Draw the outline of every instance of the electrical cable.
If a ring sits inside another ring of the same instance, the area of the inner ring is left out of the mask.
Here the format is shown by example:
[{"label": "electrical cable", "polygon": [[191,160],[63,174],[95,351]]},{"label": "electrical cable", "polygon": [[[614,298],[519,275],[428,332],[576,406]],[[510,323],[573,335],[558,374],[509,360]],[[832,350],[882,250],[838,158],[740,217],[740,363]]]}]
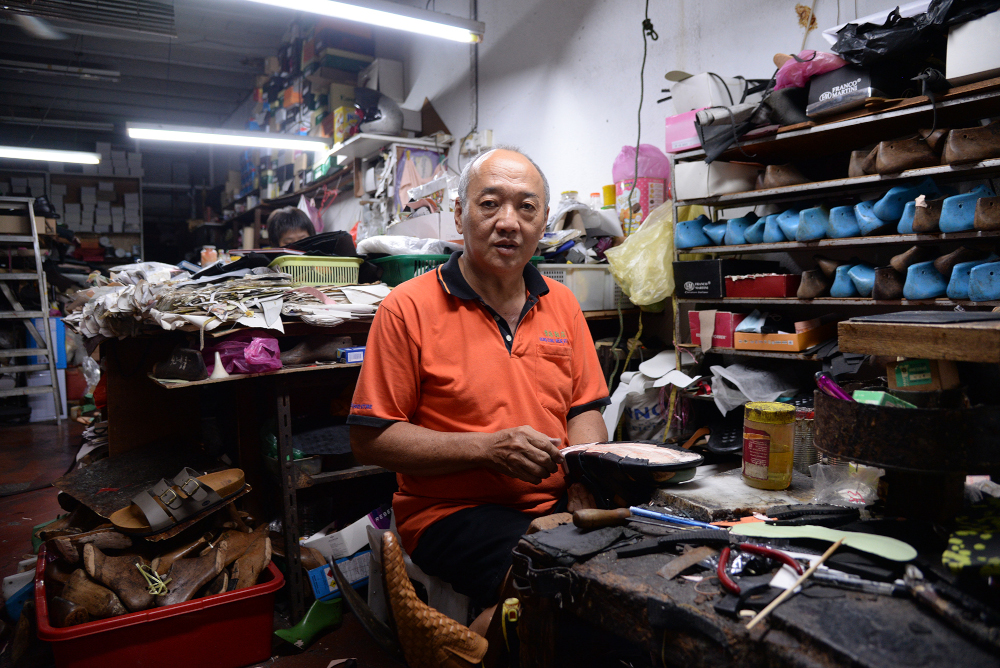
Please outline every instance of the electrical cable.
[{"label": "electrical cable", "polygon": [[[626,200],[629,211],[628,220],[632,221],[632,198],[637,189],[638,175],[638,159],[641,140],[641,113],[644,96],[644,73],[648,50],[648,40],[658,41],[658,36],[649,17],[649,0],[645,1],[645,16],[642,24],[643,46],[643,56],[640,71],[640,98],[637,113],[637,137],[635,151],[635,158],[632,185]],[[619,319],[619,332],[612,346],[612,353],[615,357],[615,363],[608,381],[609,394],[618,370],[618,362],[616,350],[624,333],[624,322],[620,302],[617,307]],[[641,331],[641,314],[640,316],[640,333]],[[628,358],[632,357],[630,352]]]}]

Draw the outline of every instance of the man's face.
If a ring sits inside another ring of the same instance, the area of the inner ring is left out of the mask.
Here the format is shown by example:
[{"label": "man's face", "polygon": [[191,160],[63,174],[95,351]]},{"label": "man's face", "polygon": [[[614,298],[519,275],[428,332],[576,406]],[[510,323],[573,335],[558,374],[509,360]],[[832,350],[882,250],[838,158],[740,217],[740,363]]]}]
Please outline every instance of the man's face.
[{"label": "man's face", "polygon": [[540,174],[529,161],[519,154],[504,150],[497,150],[490,154],[475,167],[468,188],[467,210],[463,211],[460,202],[456,205],[455,218],[456,228],[464,237],[464,256],[468,267],[475,272],[500,276],[519,275],[534,253],[545,230],[548,211],[544,206],[544,184]]}]

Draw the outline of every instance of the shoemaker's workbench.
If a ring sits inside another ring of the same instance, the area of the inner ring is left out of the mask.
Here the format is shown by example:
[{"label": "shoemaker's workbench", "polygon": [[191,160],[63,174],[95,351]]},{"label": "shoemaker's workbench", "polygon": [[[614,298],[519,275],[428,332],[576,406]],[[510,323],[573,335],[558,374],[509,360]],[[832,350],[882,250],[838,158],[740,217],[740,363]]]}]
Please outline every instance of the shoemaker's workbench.
[{"label": "shoemaker's workbench", "polygon": [[[656,572],[677,557],[672,554],[654,554],[618,559],[613,549],[567,568],[523,539],[516,549],[513,573],[522,608],[518,625],[521,668],[608,664],[593,657],[653,656],[664,665],[713,668],[724,666],[855,666],[859,667],[918,666],[979,667],[998,664],[998,654],[962,635],[912,599],[856,592],[812,583],[780,605],[750,632],[744,628],[748,620],[719,615],[713,607],[723,596],[714,574],[698,583],[678,577],[668,581]],[[728,485],[727,502],[733,515],[754,510],[753,500],[740,511],[741,502],[763,494],[743,484],[738,475],[707,471],[701,484],[659,491],[657,504],[690,496],[684,508],[695,515],[714,511],[705,491]],[[916,564],[924,571],[941,568],[939,557],[917,557]],[[774,492],[773,504],[801,502],[798,493]]]}]

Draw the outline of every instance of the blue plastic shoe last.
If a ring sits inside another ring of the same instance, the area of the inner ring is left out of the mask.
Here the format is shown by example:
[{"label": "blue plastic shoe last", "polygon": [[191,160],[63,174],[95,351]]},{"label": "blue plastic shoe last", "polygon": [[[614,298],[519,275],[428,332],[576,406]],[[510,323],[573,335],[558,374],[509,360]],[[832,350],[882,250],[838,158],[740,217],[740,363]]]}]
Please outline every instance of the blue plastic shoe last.
[{"label": "blue plastic shoe last", "polygon": [[829,225],[829,210],[824,206],[818,206],[801,211],[795,237],[797,241],[808,241],[817,240],[825,238],[827,229]]},{"label": "blue plastic shoe last", "polygon": [[873,291],[875,278],[875,269],[869,265],[863,264],[859,264],[850,268],[847,272],[857,291],[863,297],[870,297]]},{"label": "blue plastic shoe last", "polygon": [[719,221],[721,222],[707,224],[703,229],[706,234],[714,245],[723,245],[727,226],[727,221]]},{"label": "blue plastic shoe last", "polygon": [[1000,300],[1000,262],[987,262],[973,268],[970,274],[969,287],[969,299],[973,301],[989,301]]},{"label": "blue plastic shoe last", "polygon": [[841,265],[836,268],[834,282],[829,293],[831,297],[842,298],[858,297],[859,294],[855,285],[848,273],[853,265]]},{"label": "blue plastic shoe last", "polygon": [[711,221],[703,214],[692,220],[679,222],[676,227],[676,248],[681,249],[711,245],[711,241],[702,228]]},{"label": "blue plastic shoe last", "polygon": [[926,178],[914,186],[897,186],[890,189],[874,206],[874,214],[884,220],[899,220],[903,213],[904,207],[907,202],[915,200],[917,196],[922,194],[929,198],[940,196],[940,192],[930,178]]},{"label": "blue plastic shoe last", "polygon": [[840,206],[830,209],[826,229],[826,235],[830,238],[843,238],[860,236],[860,228],[852,206]]},{"label": "blue plastic shoe last", "polygon": [[981,185],[967,193],[946,198],[943,203],[939,223],[940,231],[947,233],[974,230],[974,217],[977,200],[982,197],[995,197],[993,190],[987,186]]},{"label": "blue plastic shoe last", "polygon": [[757,221],[757,215],[751,212],[750,214],[739,218],[731,219],[727,222],[727,227],[724,239],[725,245],[741,245],[747,243],[745,236],[746,231]]},{"label": "blue plastic shoe last", "polygon": [[745,231],[744,235],[746,243],[751,244],[758,244],[763,241],[765,230],[765,218],[759,218]]},{"label": "blue plastic shoe last", "polygon": [[900,234],[914,234],[913,226],[916,210],[915,202],[912,201],[905,204],[901,218],[897,226],[897,232]]},{"label": "blue plastic shoe last", "polygon": [[1000,259],[995,253],[991,253],[989,257],[985,259],[959,263],[954,266],[948,285],[946,293],[950,299],[959,300],[969,299],[970,295],[970,279],[971,273],[974,268],[987,263],[993,263]]},{"label": "blue plastic shoe last", "polygon": [[797,209],[789,209],[777,215],[777,222],[786,239],[791,240],[797,239],[797,231],[800,220],[800,211]]},{"label": "blue plastic shoe last", "polygon": [[778,214],[771,214],[766,217],[765,222],[765,229],[763,237],[763,241],[767,243],[776,243],[789,240],[785,236],[777,222]]},{"label": "blue plastic shoe last", "polygon": [[883,227],[891,222],[880,218],[874,213],[875,200],[871,200],[858,203],[855,207],[855,215],[862,235],[868,235]]},{"label": "blue plastic shoe last", "polygon": [[904,297],[909,300],[933,299],[946,295],[947,281],[944,276],[934,268],[934,261],[915,263],[908,268],[903,290]]}]

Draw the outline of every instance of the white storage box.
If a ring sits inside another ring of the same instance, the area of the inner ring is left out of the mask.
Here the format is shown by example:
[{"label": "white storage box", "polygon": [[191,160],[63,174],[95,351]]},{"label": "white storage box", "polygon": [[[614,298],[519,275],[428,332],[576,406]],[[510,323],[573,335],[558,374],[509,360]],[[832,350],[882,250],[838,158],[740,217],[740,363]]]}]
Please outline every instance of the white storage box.
[{"label": "white storage box", "polygon": [[[31,410],[29,421],[34,422],[54,420],[57,418],[54,405],[54,399],[51,393],[36,395],[28,395],[28,403]],[[61,402],[59,418],[63,419],[67,418],[68,412],[65,376],[65,369],[57,369],[57,379]],[[49,371],[28,372],[27,385],[33,387],[48,385],[50,376]]]},{"label": "white storage box", "polygon": [[633,306],[611,275],[609,264],[539,264],[537,268],[542,275],[567,286],[577,298],[583,311],[594,311],[617,310],[619,302],[623,309]]},{"label": "white storage box", "polygon": [[1000,10],[971,21],[952,27],[948,34],[946,61],[946,77],[952,85],[960,85],[990,78],[1000,75],[1000,42],[997,38],[1000,33]]},{"label": "white storage box", "polygon": [[674,166],[675,190],[674,196],[679,200],[695,199],[730,193],[750,191],[755,188],[757,176],[762,168],[758,165],[715,161],[709,164],[702,161],[695,162],[681,162]]}]

